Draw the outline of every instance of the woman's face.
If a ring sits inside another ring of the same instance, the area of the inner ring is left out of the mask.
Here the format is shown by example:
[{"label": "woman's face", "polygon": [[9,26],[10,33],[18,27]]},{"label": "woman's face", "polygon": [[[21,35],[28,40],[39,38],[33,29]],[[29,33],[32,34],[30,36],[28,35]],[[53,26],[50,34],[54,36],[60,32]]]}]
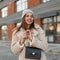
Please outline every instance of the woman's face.
[{"label": "woman's face", "polygon": [[30,25],[31,23],[32,25],[33,21],[34,17],[33,17],[32,13],[28,12],[27,14],[26,12],[25,20],[26,24]]}]

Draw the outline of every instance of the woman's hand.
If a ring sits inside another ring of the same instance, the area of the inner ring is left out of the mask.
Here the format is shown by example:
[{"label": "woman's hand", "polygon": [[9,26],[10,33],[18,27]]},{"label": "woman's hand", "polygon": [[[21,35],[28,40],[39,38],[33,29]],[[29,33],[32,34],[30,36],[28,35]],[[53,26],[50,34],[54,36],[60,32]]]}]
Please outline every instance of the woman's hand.
[{"label": "woman's hand", "polygon": [[32,40],[32,36],[30,30],[27,30],[26,33],[27,40],[28,38],[31,42]]},{"label": "woman's hand", "polygon": [[22,44],[20,45],[24,44],[25,40],[28,39],[31,41],[32,41],[32,36],[30,30],[26,30],[28,31],[23,32],[22,36],[20,40],[19,44]]}]

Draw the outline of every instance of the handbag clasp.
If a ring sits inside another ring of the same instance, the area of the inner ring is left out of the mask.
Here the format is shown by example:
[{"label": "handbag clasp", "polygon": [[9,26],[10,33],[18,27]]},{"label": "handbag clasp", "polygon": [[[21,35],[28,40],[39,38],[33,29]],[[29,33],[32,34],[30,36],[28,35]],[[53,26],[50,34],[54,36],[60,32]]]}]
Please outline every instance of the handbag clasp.
[{"label": "handbag clasp", "polygon": [[35,52],[32,52],[32,55],[35,55]]}]

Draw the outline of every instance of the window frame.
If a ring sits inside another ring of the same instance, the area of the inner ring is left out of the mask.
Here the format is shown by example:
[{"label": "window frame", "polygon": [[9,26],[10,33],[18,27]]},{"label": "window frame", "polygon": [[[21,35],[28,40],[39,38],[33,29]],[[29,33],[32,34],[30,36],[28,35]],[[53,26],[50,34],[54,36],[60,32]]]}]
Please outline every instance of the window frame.
[{"label": "window frame", "polygon": [[[23,0],[18,0],[16,1],[16,12],[18,12],[28,8],[28,5],[27,5],[27,0],[24,0],[24,1]],[[21,2],[20,1],[21,1]],[[19,2],[20,2],[20,3]],[[18,4],[19,3],[19,4]],[[24,5],[25,4],[25,5]],[[25,7],[24,6],[25,6]],[[24,8],[23,8],[24,7]]]},{"label": "window frame", "polygon": [[[60,43],[60,42],[56,42],[57,40],[56,39],[58,39],[59,36],[60,36],[60,34],[57,34],[57,24],[60,24],[60,21],[58,20],[58,17],[60,17],[60,15],[59,16],[48,17],[48,18],[52,18],[53,20],[52,20],[52,24],[54,26],[54,29],[53,32],[55,33],[51,35],[48,34],[48,35],[46,35],[47,38],[49,43]],[[43,22],[43,29],[45,30],[45,33],[47,34],[46,32],[47,30],[46,29],[44,29],[44,25],[46,25],[47,24],[47,26],[50,26],[48,24],[50,24],[51,22],[48,23],[45,23]],[[53,40],[52,40],[51,41],[49,40],[50,37],[52,38],[53,37]],[[48,33],[50,32],[48,28],[50,27],[47,27],[48,30]],[[60,25],[59,25],[59,29],[60,29]],[[44,19],[47,19],[45,18],[43,19],[44,22]],[[46,27],[45,28],[46,28]],[[59,32],[60,32],[60,31]],[[51,36],[52,36],[52,37]],[[56,38],[57,37],[57,38]]]}]

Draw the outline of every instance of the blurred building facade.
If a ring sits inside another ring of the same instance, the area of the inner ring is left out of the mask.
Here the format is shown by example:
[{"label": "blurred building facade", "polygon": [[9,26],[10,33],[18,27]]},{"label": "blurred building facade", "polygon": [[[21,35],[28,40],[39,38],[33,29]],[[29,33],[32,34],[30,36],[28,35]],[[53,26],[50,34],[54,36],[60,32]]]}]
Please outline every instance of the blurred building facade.
[{"label": "blurred building facade", "polygon": [[42,27],[45,31],[46,35],[46,37],[49,43],[60,43],[60,0],[0,0],[0,40],[7,40],[11,41],[12,39],[12,32],[15,27],[20,25],[21,19],[22,10],[26,9],[30,9],[34,11],[35,17],[35,23],[36,23]]}]

